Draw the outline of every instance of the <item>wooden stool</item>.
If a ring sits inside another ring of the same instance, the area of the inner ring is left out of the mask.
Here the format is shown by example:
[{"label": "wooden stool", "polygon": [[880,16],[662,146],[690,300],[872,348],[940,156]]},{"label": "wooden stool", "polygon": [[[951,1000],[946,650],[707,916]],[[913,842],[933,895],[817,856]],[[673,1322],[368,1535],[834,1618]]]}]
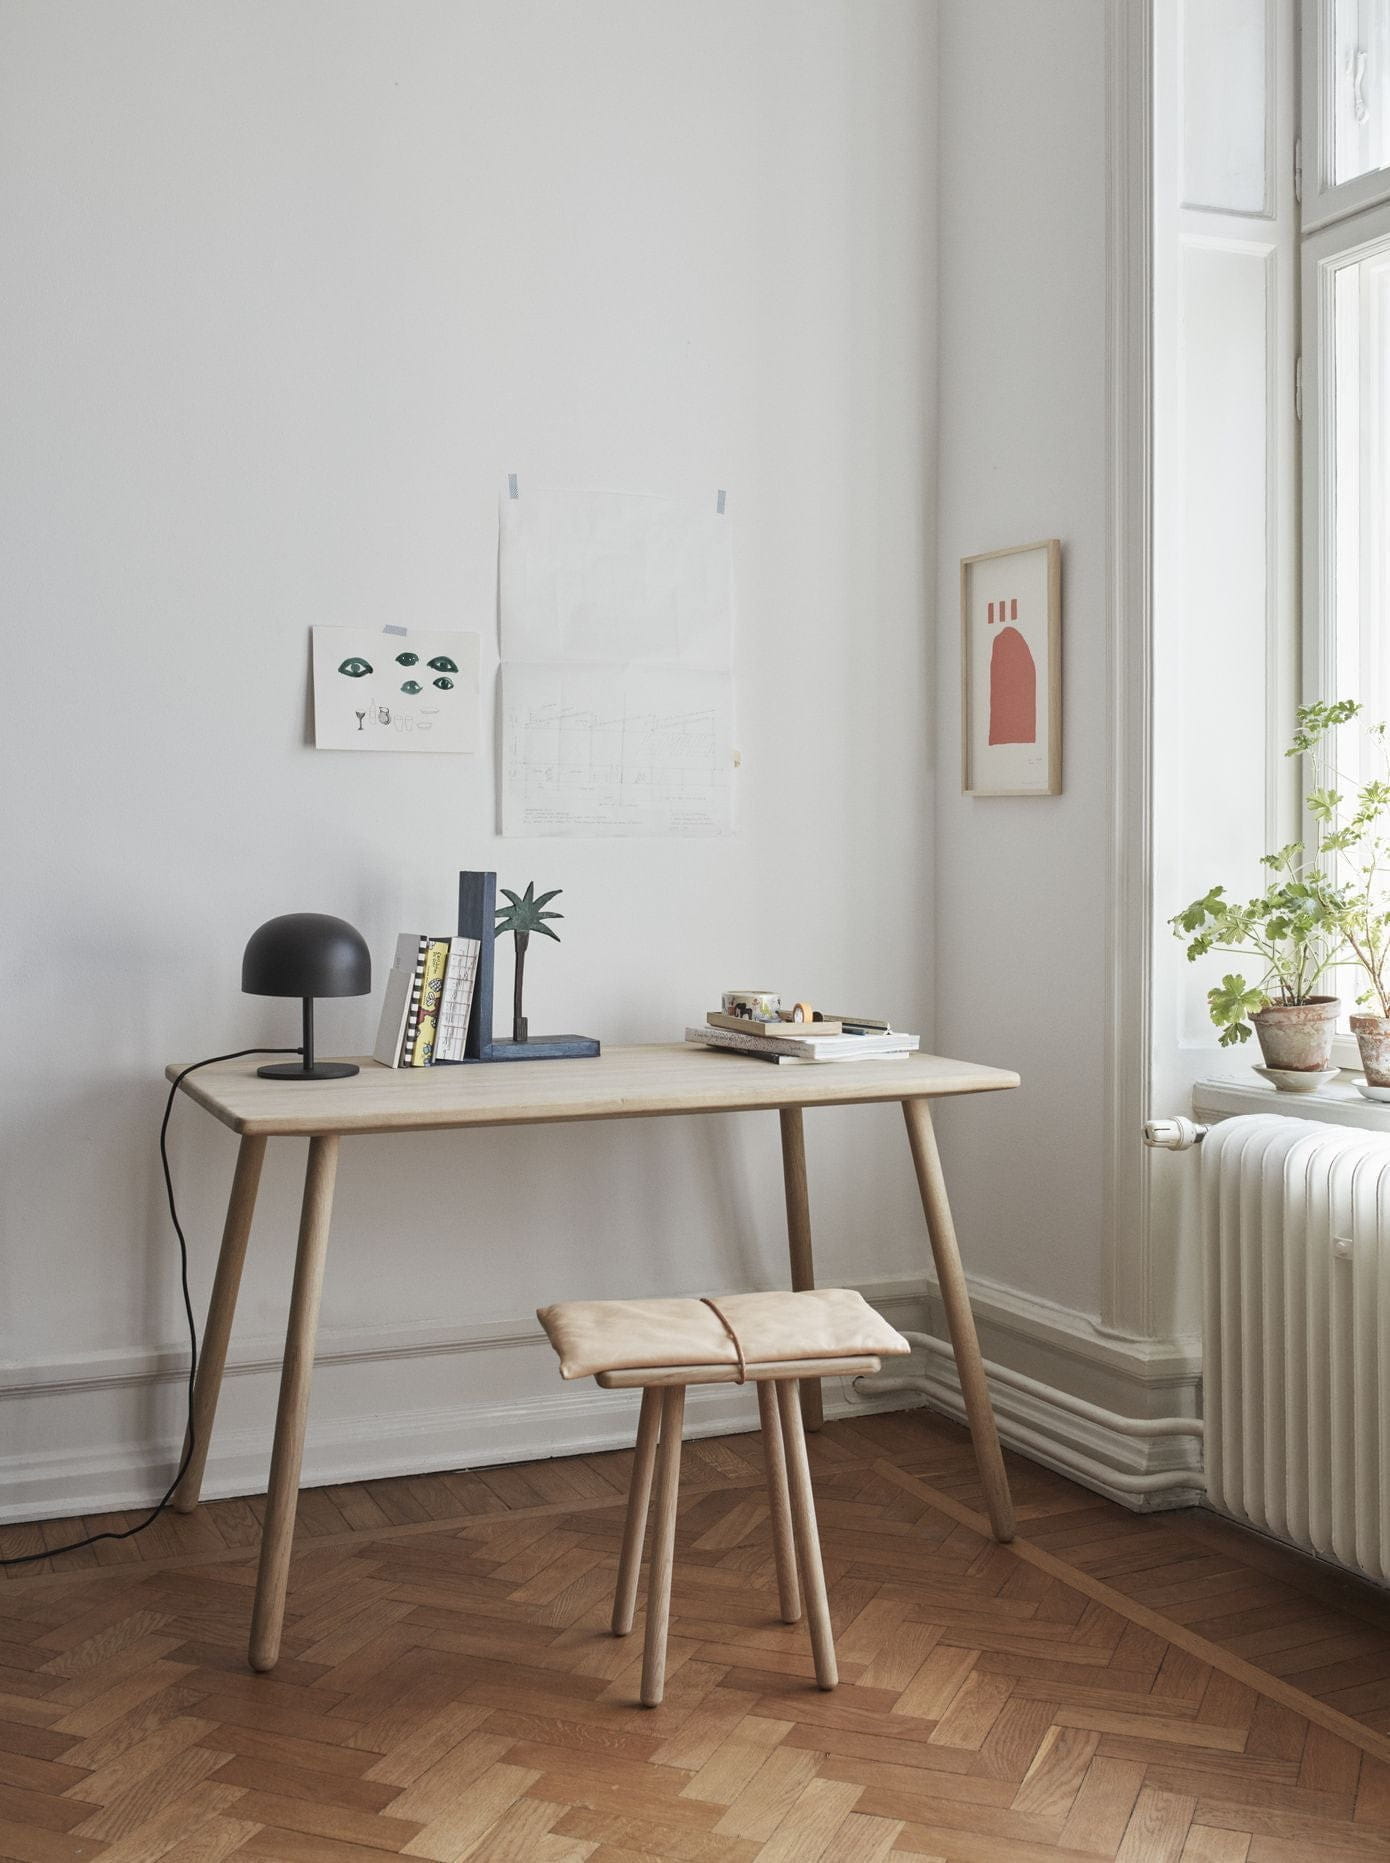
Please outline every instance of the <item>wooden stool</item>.
[{"label": "wooden stool", "polygon": [[906,1342],[853,1290],[822,1290],[720,1297],[716,1300],[570,1302],[537,1313],[560,1357],[562,1377],[592,1376],[605,1389],[641,1388],[643,1393],[612,1616],[613,1635],[626,1636],[633,1628],[642,1551],[655,1477],[656,1516],[651,1549],[641,1695],[643,1706],[656,1707],[663,1698],[685,1396],[688,1384],[756,1382],[781,1616],[787,1624],[801,1620],[803,1591],[817,1684],[827,1690],[836,1687],[838,1677],[799,1396],[800,1379],[856,1376],[879,1371],[881,1356],[910,1351]]}]

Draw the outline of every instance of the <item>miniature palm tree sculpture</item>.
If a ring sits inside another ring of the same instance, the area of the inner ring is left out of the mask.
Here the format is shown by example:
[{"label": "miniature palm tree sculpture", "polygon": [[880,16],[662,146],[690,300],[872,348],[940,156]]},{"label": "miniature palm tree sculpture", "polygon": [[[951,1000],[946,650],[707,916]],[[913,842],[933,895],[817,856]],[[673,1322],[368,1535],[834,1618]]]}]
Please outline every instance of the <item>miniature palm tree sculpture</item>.
[{"label": "miniature palm tree sculpture", "polygon": [[510,931],[514,937],[515,959],[513,1010],[513,1041],[520,1043],[527,1041],[527,1022],[522,1012],[525,959],[531,933],[537,932],[559,941],[558,935],[544,921],[563,918],[563,913],[543,911],[549,901],[558,896],[562,889],[554,889],[538,898],[534,896],[534,882],[530,882],[521,897],[507,888],[500,889],[511,904],[497,910],[496,932],[501,933]]}]

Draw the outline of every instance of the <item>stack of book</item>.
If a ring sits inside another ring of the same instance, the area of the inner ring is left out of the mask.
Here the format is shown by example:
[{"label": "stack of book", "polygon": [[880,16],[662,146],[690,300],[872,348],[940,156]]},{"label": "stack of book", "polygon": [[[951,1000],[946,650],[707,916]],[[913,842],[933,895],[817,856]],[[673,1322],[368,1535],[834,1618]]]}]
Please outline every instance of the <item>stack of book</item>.
[{"label": "stack of book", "polygon": [[463,1061],[481,946],[478,939],[457,936],[402,933],[398,937],[393,968],[389,974],[374,1058],[389,1067],[422,1067],[438,1062]]},{"label": "stack of book", "polygon": [[761,1022],[710,1011],[705,1026],[686,1028],[686,1042],[735,1052],[778,1065],[801,1065],[864,1060],[901,1060],[920,1047],[920,1037],[893,1031],[887,1023],[876,1018],[828,1017],[809,1022]]}]

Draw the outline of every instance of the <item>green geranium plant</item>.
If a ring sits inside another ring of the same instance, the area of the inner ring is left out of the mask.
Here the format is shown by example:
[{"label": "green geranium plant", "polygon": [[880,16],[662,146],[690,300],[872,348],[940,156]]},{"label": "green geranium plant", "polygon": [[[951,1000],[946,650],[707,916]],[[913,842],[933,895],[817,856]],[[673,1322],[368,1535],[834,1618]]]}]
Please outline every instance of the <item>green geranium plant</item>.
[{"label": "green geranium plant", "polygon": [[1262,859],[1272,876],[1265,892],[1241,904],[1226,898],[1224,887],[1217,885],[1170,920],[1177,936],[1186,943],[1188,960],[1193,962],[1215,951],[1255,957],[1260,969],[1253,983],[1242,974],[1229,973],[1207,993],[1212,1020],[1220,1032],[1220,1045],[1228,1046],[1248,1040],[1252,1032],[1250,1018],[1272,1003],[1295,1006],[1315,999],[1319,980],[1338,957],[1342,942],[1336,894],[1321,871],[1304,865],[1302,843],[1293,843]]},{"label": "green geranium plant", "polygon": [[1364,709],[1352,700],[1305,707],[1298,714],[1299,729],[1289,753],[1310,758],[1315,780],[1306,797],[1307,810],[1321,826],[1320,849],[1337,860],[1343,880],[1337,895],[1337,926],[1342,940],[1366,980],[1367,987],[1357,999],[1360,1007],[1374,1006],[1376,1014],[1390,1019],[1390,836],[1386,831],[1390,810],[1390,748],[1385,721],[1368,726],[1365,735],[1377,771],[1366,780],[1352,781],[1335,770],[1335,730],[1360,715]]},{"label": "green geranium plant", "polygon": [[[1207,992],[1210,1012],[1223,1047],[1245,1042],[1252,1033],[1252,1018],[1269,1005],[1295,1006],[1315,1001],[1323,975],[1341,959],[1350,939],[1353,894],[1333,880],[1300,840],[1262,857],[1269,879],[1264,892],[1242,903],[1227,898],[1224,886],[1215,886],[1170,920],[1176,936],[1185,943],[1189,962],[1218,951],[1256,959],[1259,969],[1253,980],[1233,971]],[[1329,734],[1358,710],[1351,700],[1300,708],[1295,735],[1286,755],[1310,759],[1316,775],[1325,759]],[[1320,823],[1333,824],[1343,797],[1318,782],[1309,794],[1308,809]],[[1322,834],[1319,852],[1341,854],[1357,843],[1350,822],[1341,830]],[[1390,959],[1390,924],[1381,925],[1382,957]]]}]

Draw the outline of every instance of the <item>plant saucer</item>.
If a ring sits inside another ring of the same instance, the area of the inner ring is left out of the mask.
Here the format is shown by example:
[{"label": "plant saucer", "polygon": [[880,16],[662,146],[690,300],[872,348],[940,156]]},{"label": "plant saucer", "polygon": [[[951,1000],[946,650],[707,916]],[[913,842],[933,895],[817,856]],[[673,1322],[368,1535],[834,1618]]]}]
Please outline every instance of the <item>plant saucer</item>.
[{"label": "plant saucer", "polygon": [[[1299,1070],[1274,1068],[1254,1063],[1254,1071],[1270,1081],[1278,1091],[1302,1094],[1313,1093],[1337,1078],[1340,1070],[1336,1068],[1321,1070]],[[1386,1096],[1390,1099],[1390,1089]]]},{"label": "plant saucer", "polygon": [[1360,1094],[1368,1100],[1384,1103],[1390,1103],[1390,1086],[1383,1086],[1370,1084],[1365,1077],[1355,1077],[1352,1083]]}]

